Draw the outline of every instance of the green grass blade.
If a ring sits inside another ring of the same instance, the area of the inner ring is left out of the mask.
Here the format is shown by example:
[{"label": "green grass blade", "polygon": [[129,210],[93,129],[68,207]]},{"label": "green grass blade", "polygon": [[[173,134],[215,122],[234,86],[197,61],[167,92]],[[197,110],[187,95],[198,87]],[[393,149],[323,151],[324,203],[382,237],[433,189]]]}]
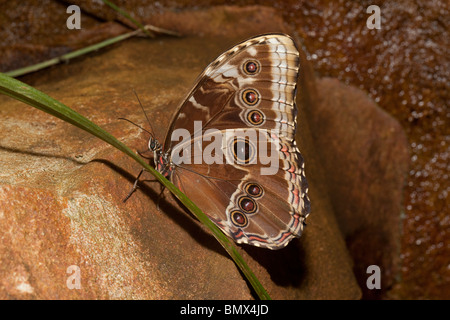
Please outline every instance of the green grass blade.
[{"label": "green grass blade", "polygon": [[102,0],[105,4],[109,6],[114,10],[129,20],[146,34],[150,37],[153,38],[156,36],[147,29],[139,22],[132,17],[125,11],[120,8],[113,3],[107,0]]},{"label": "green grass blade", "polygon": [[73,51],[56,58],[50,59],[46,61],[33,65],[7,72],[5,74],[11,77],[16,77],[43,69],[62,62],[66,62],[74,58],[93,52],[110,45],[124,40],[129,38],[137,34],[137,31],[133,31],[128,33],[117,36],[110,39],[105,40],[99,43],[77,50]]},{"label": "green grass blade", "polygon": [[82,56],[110,45],[124,40],[139,34],[143,32],[150,37],[154,39],[155,35],[150,30],[152,29],[158,32],[174,36],[180,37],[179,33],[161,28],[155,27],[150,25],[144,26],[133,18],[127,13],[112,3],[106,0],[102,0],[103,2],[128,19],[140,29],[111,38],[78,50],[73,51],[58,57],[51,59],[29,66],[6,72],[5,74],[12,77],[16,77],[33,72],[58,64],[62,62],[66,62],[71,59]]},{"label": "green grass blade", "polygon": [[238,252],[235,246],[211,220],[188,198],[173,184],[153,168],[146,163],[146,161],[113,136],[80,114],[42,92],[20,81],[1,73],[0,74],[0,92],[13,98],[19,100],[36,108],[74,125],[94,135],[115,147],[129,156],[139,163],[177,197],[211,232],[232,258],[250,283],[260,299],[270,299],[270,297],[264,288]]}]

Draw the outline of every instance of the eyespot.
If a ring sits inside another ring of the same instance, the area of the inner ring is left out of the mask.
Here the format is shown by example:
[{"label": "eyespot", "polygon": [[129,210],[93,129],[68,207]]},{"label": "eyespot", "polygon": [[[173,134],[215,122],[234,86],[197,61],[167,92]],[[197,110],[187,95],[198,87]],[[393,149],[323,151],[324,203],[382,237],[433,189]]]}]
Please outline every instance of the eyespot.
[{"label": "eyespot", "polygon": [[235,137],[232,142],[231,147],[233,157],[235,161],[239,164],[248,164],[252,162],[254,160],[255,156],[255,146],[247,139],[246,139]]},{"label": "eyespot", "polygon": [[260,96],[258,92],[254,89],[247,89],[242,92],[242,100],[245,104],[249,106],[253,106],[257,105],[260,100]]},{"label": "eyespot", "polygon": [[234,225],[241,228],[246,227],[248,224],[248,220],[245,214],[237,210],[230,212],[230,214],[231,220]]},{"label": "eyespot", "polygon": [[247,120],[252,124],[256,126],[260,125],[263,123],[264,123],[265,118],[263,113],[258,110],[251,110],[251,111],[247,113]]},{"label": "eyespot", "polygon": [[245,62],[243,66],[243,70],[246,74],[251,75],[256,75],[260,70],[260,65],[258,61],[254,60],[249,60]]},{"label": "eyespot", "polygon": [[260,198],[263,194],[264,192],[263,187],[256,183],[247,183],[244,188],[245,192],[253,198]]},{"label": "eyespot", "polygon": [[255,213],[257,210],[257,206],[256,202],[252,198],[244,196],[239,198],[238,203],[239,208],[246,213]]}]

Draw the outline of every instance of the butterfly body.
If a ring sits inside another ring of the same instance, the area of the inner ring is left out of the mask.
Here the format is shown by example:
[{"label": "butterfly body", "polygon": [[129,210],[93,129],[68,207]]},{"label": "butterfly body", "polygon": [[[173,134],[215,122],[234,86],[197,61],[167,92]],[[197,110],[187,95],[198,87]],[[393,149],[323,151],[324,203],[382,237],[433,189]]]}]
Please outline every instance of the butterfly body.
[{"label": "butterfly body", "polygon": [[168,178],[198,206],[216,225],[237,242],[273,249],[283,248],[293,238],[300,236],[310,208],[303,159],[296,146],[295,137],[297,109],[295,104],[296,86],[299,69],[299,55],[292,38],[282,34],[270,34],[252,38],[232,48],[221,55],[206,68],[176,111],[169,126],[163,146],[153,139],[149,140],[149,147],[154,153],[155,168]]}]

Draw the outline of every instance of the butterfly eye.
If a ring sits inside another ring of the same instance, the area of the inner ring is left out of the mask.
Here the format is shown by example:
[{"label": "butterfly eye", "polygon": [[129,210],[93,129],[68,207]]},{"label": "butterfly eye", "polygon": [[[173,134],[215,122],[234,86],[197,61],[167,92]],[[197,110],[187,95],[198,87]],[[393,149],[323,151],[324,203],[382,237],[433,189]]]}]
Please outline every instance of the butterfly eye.
[{"label": "butterfly eye", "polygon": [[259,101],[259,94],[256,90],[252,89],[247,89],[242,92],[242,98],[244,102],[245,103],[250,106],[252,106],[256,105]]},{"label": "butterfly eye", "polygon": [[247,116],[247,119],[251,124],[256,125],[261,125],[264,121],[264,116],[261,111],[253,110],[249,112]]},{"label": "butterfly eye", "polygon": [[249,75],[254,75],[258,73],[260,69],[260,66],[258,62],[254,60],[249,60],[248,62],[247,60],[243,66],[243,68],[244,72]]},{"label": "butterfly eye", "polygon": [[156,147],[156,141],[154,139],[150,139],[149,142],[149,149],[152,151],[154,151]]},{"label": "butterfly eye", "polygon": [[238,227],[246,227],[248,223],[248,220],[246,216],[242,212],[238,211],[232,211],[230,215],[232,223]]},{"label": "butterfly eye", "polygon": [[257,205],[255,201],[249,197],[241,197],[240,199],[239,197],[238,204],[240,209],[247,213],[253,213],[257,211]]},{"label": "butterfly eye", "polygon": [[246,193],[254,198],[258,198],[262,196],[263,194],[263,188],[259,185],[255,183],[250,183],[245,186],[245,191]]}]

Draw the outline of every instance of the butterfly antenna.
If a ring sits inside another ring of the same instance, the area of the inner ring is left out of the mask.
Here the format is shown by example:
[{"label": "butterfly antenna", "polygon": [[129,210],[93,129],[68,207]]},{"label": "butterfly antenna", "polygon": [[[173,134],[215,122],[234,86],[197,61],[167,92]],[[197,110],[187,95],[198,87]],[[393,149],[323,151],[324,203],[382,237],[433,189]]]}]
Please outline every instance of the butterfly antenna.
[{"label": "butterfly antenna", "polygon": [[132,124],[144,131],[148,133],[151,137],[154,137],[153,133],[147,130],[141,126],[135,123],[130,120],[125,118],[120,117],[117,119],[122,120],[123,120],[127,121]]},{"label": "butterfly antenna", "polygon": [[143,112],[146,118],[151,130],[151,135],[155,140],[155,136],[153,128],[147,114],[144,109],[142,104],[135,90],[133,88],[133,91],[136,97]]}]

